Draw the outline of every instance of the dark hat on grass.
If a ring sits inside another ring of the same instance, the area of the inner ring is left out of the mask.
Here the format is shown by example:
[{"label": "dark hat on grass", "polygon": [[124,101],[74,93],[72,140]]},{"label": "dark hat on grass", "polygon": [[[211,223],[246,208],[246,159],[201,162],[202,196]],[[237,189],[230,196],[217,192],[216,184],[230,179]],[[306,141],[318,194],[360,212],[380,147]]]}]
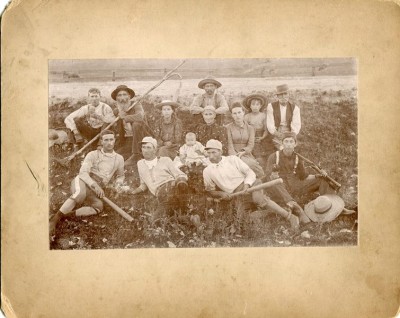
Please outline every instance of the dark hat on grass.
[{"label": "dark hat on grass", "polygon": [[214,84],[218,88],[222,86],[222,84],[218,81],[213,76],[209,75],[198,83],[198,87],[202,89],[204,88],[205,84],[210,83]]},{"label": "dark hat on grass", "polygon": [[131,99],[135,96],[135,91],[125,85],[119,85],[111,94],[112,99],[115,100],[117,95],[120,91],[125,91],[130,95]]}]

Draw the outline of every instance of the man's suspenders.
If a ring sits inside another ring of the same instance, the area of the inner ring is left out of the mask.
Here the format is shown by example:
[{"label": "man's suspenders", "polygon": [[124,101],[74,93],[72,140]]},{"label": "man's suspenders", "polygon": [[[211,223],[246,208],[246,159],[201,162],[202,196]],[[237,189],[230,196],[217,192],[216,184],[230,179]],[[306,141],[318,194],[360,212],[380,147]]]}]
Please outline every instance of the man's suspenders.
[{"label": "man's suspenders", "polygon": [[[295,163],[293,171],[294,174],[296,174],[296,171],[299,161],[298,155],[296,153],[295,159]],[[276,165],[279,166],[279,161],[280,151],[276,151]]]}]

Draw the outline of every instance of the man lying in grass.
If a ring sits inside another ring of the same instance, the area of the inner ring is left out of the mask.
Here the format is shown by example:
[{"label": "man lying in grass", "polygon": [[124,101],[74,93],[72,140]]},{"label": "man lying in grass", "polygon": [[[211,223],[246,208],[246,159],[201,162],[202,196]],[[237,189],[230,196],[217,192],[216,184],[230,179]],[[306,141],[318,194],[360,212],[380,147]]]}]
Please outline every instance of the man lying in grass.
[{"label": "man lying in grass", "polygon": [[157,157],[157,140],[151,137],[145,137],[141,142],[142,152],[144,159],[138,161],[137,165],[140,179],[140,185],[130,193],[135,195],[148,190],[157,198],[158,206],[156,210],[152,212],[152,220],[153,222],[168,215],[172,215],[175,207],[182,210],[186,208],[187,178],[186,174],[177,168],[169,157]]},{"label": "man lying in grass", "polygon": [[[203,174],[205,188],[212,197],[230,201],[232,193],[241,191],[245,191],[251,187],[262,183],[257,179],[255,173],[237,156],[222,156],[222,144],[217,140],[209,140],[206,145],[205,149],[207,152],[211,163],[204,169]],[[299,218],[281,207],[264,194],[262,190],[251,192],[252,201],[261,209],[269,209],[290,221],[292,229],[297,230],[299,226]]]},{"label": "man lying in grass", "polygon": [[104,197],[104,187],[108,184],[115,174],[116,176],[115,183],[117,187],[122,185],[124,180],[124,162],[123,157],[114,151],[115,139],[115,135],[113,131],[107,130],[103,130],[100,139],[102,145],[102,149],[98,149],[90,152],[86,155],[79,172],[78,176],[71,181],[71,189],[72,195],[66,200],[57,213],[50,218],[49,229],[50,237],[54,236],[58,222],[73,211],[75,207],[87,201],[88,204],[76,210],[76,216],[87,216],[97,214],[103,210],[103,203],[101,199]]}]

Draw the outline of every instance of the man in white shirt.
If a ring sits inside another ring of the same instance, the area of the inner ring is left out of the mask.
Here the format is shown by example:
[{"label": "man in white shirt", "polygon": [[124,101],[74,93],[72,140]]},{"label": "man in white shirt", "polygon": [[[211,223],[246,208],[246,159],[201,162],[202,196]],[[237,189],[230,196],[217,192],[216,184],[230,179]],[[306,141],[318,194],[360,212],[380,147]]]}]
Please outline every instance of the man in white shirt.
[{"label": "man in white shirt", "polygon": [[89,141],[99,134],[102,128],[115,120],[115,117],[112,108],[108,105],[100,101],[101,95],[100,90],[96,88],[91,88],[88,93],[88,104],[69,114],[64,120],[66,127],[70,129],[74,137],[76,147],[80,147],[85,139]]},{"label": "man in white shirt", "polygon": [[113,131],[108,130],[104,130],[101,134],[100,140],[102,145],[102,149],[98,149],[90,152],[86,155],[79,172],[78,176],[71,181],[71,190],[72,194],[64,203],[56,214],[51,217],[49,227],[50,236],[54,235],[57,224],[59,221],[72,212],[76,205],[80,205],[86,200],[89,204],[76,210],[76,216],[87,216],[97,214],[103,210],[103,203],[101,199],[104,195],[104,188],[110,181],[115,174],[116,176],[115,183],[116,187],[121,186],[124,180],[124,162],[123,157],[114,151],[115,139],[115,135]]},{"label": "man in white shirt", "polygon": [[187,178],[186,174],[177,168],[169,157],[157,157],[157,140],[151,137],[145,137],[140,143],[142,148],[142,152],[144,159],[139,160],[137,164],[140,180],[140,185],[131,192],[135,195],[147,190],[157,198],[158,206],[156,210],[152,214],[153,222],[167,214],[172,216],[174,208],[182,209],[186,208]]},{"label": "man in white shirt", "polygon": [[282,148],[281,140],[284,132],[294,132],[296,135],[299,134],[301,127],[301,121],[300,110],[298,106],[293,103],[289,101],[289,89],[287,84],[283,84],[276,87],[276,95],[279,100],[268,104],[267,109],[267,129],[269,133],[272,137],[272,140],[277,150],[281,150]]},{"label": "man in white shirt", "polygon": [[[245,191],[251,187],[262,183],[260,180],[256,180],[256,175],[241,159],[236,156],[222,156],[222,144],[217,140],[210,139],[207,143],[205,149],[208,153],[210,164],[204,169],[203,174],[205,189],[212,197],[219,198],[223,200],[230,200],[233,192]],[[290,221],[292,229],[297,230],[299,226],[299,221],[298,217],[292,214],[281,207],[264,194],[262,190],[251,192],[251,196],[254,203],[261,209],[269,209]]]}]

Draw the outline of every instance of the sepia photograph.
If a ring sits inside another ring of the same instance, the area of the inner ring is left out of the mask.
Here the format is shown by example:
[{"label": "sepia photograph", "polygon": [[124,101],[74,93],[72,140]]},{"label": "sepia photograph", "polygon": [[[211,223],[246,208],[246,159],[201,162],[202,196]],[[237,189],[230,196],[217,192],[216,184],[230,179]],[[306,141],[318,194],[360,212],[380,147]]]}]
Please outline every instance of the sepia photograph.
[{"label": "sepia photograph", "polygon": [[357,63],[356,58],[288,58],[276,59],[262,58],[244,59],[161,59],[49,60],[49,122],[49,233],[50,249],[89,249],[231,247],[357,246],[358,242]]},{"label": "sepia photograph", "polygon": [[7,317],[382,317],[399,316],[400,257],[399,170],[399,102],[400,7],[393,1],[361,0],[335,1],[201,1],[188,0],[98,1],[11,0],[1,19],[2,179],[1,309]]}]

